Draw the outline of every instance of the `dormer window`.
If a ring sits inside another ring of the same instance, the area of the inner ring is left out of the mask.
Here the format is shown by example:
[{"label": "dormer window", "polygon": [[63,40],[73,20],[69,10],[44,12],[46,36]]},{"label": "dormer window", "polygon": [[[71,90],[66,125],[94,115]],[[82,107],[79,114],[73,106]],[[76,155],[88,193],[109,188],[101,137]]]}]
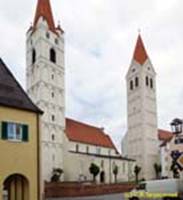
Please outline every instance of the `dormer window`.
[{"label": "dormer window", "polygon": [[50,61],[54,63],[56,63],[56,53],[54,49],[52,47],[50,50]]},{"label": "dormer window", "polygon": [[32,63],[33,65],[36,61],[36,52],[34,48],[32,51]]},{"label": "dormer window", "polygon": [[130,84],[130,90],[133,90],[133,81],[131,79]]}]

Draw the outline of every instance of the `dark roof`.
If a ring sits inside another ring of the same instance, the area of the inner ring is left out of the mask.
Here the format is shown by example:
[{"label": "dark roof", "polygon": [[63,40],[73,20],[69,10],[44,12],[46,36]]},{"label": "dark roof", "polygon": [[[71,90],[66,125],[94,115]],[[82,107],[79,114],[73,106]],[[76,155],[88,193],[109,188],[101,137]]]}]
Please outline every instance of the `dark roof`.
[{"label": "dark roof", "polygon": [[21,86],[17,81],[11,72],[5,64],[1,58],[0,59],[0,105],[3,106],[15,108],[25,110],[42,114],[43,113],[31,100]]}]

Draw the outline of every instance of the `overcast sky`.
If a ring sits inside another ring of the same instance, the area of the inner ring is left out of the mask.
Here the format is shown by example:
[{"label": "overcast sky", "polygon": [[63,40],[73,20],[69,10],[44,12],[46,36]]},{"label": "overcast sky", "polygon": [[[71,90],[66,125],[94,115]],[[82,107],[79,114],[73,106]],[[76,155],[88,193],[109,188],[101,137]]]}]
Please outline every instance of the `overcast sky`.
[{"label": "overcast sky", "polygon": [[[65,53],[66,63],[66,112],[67,116],[75,119],[101,127],[105,127],[105,131],[110,134],[118,147],[119,148],[123,136],[127,129],[126,122],[127,117],[126,108],[126,89],[125,76],[131,61],[138,33],[138,29],[141,29],[141,34],[147,51],[157,73],[157,88],[158,118],[159,128],[169,128],[169,122],[175,117],[183,118],[183,21],[183,0],[130,0],[126,1],[120,0],[51,0],[55,21],[56,22],[60,21],[62,27],[65,31],[66,49]],[[0,55],[25,89],[25,34],[31,23],[33,21],[37,0],[18,0],[14,1],[10,0],[0,0]]]}]

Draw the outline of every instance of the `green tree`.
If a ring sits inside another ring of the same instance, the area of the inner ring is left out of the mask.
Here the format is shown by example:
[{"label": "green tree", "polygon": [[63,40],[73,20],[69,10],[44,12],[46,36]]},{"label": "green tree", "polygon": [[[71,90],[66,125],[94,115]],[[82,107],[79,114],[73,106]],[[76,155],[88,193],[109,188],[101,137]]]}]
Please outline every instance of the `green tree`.
[{"label": "green tree", "polygon": [[54,168],[56,169],[53,169],[52,173],[51,182],[60,182],[61,175],[63,174],[63,170],[59,168]]},{"label": "green tree", "polygon": [[91,163],[90,167],[89,168],[90,173],[93,175],[93,180],[95,183],[96,179],[96,176],[99,174],[100,170],[99,166],[94,163]]},{"label": "green tree", "polygon": [[154,166],[155,173],[156,175],[156,179],[159,179],[160,177],[160,173],[161,175],[162,168],[160,164],[155,163]]},{"label": "green tree", "polygon": [[117,177],[119,170],[118,166],[116,164],[113,168],[113,172],[115,181],[116,184],[117,182]]},{"label": "green tree", "polygon": [[136,179],[136,183],[140,182],[139,181],[139,174],[141,170],[141,166],[140,168],[137,164],[134,168],[135,177]]},{"label": "green tree", "polygon": [[172,161],[172,163],[170,169],[172,171],[174,179],[175,178],[180,178],[180,176],[178,168],[176,164],[176,161]]}]

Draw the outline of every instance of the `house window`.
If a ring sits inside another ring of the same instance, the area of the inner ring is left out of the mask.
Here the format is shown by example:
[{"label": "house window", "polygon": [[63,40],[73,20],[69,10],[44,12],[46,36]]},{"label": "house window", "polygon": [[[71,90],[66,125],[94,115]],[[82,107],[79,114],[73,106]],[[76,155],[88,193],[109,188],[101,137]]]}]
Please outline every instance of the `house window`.
[{"label": "house window", "polygon": [[55,44],[57,44],[57,46],[59,42],[57,38],[55,40]]},{"label": "house window", "polygon": [[96,154],[100,155],[101,151],[101,148],[100,147],[96,147]]},{"label": "house window", "polygon": [[150,86],[152,90],[153,88],[153,79],[151,77],[150,82]]},{"label": "house window", "polygon": [[131,79],[130,84],[130,90],[133,90],[133,81]]},{"label": "house window", "polygon": [[135,79],[135,86],[138,87],[139,85],[139,80],[137,76]]},{"label": "house window", "polygon": [[89,153],[89,146],[86,146],[86,153]]},{"label": "house window", "polygon": [[79,146],[80,145],[76,144],[76,152],[79,152]]},{"label": "house window", "polygon": [[150,85],[149,84],[149,79],[146,75],[146,86]]},{"label": "house window", "polygon": [[14,123],[10,122],[2,122],[2,138],[3,140],[20,141],[28,141],[28,126],[23,124]]},{"label": "house window", "polygon": [[50,50],[50,61],[54,63],[56,63],[56,53],[54,49],[52,47]]},{"label": "house window", "polygon": [[36,61],[36,52],[34,48],[32,51],[32,63],[33,65]]}]

